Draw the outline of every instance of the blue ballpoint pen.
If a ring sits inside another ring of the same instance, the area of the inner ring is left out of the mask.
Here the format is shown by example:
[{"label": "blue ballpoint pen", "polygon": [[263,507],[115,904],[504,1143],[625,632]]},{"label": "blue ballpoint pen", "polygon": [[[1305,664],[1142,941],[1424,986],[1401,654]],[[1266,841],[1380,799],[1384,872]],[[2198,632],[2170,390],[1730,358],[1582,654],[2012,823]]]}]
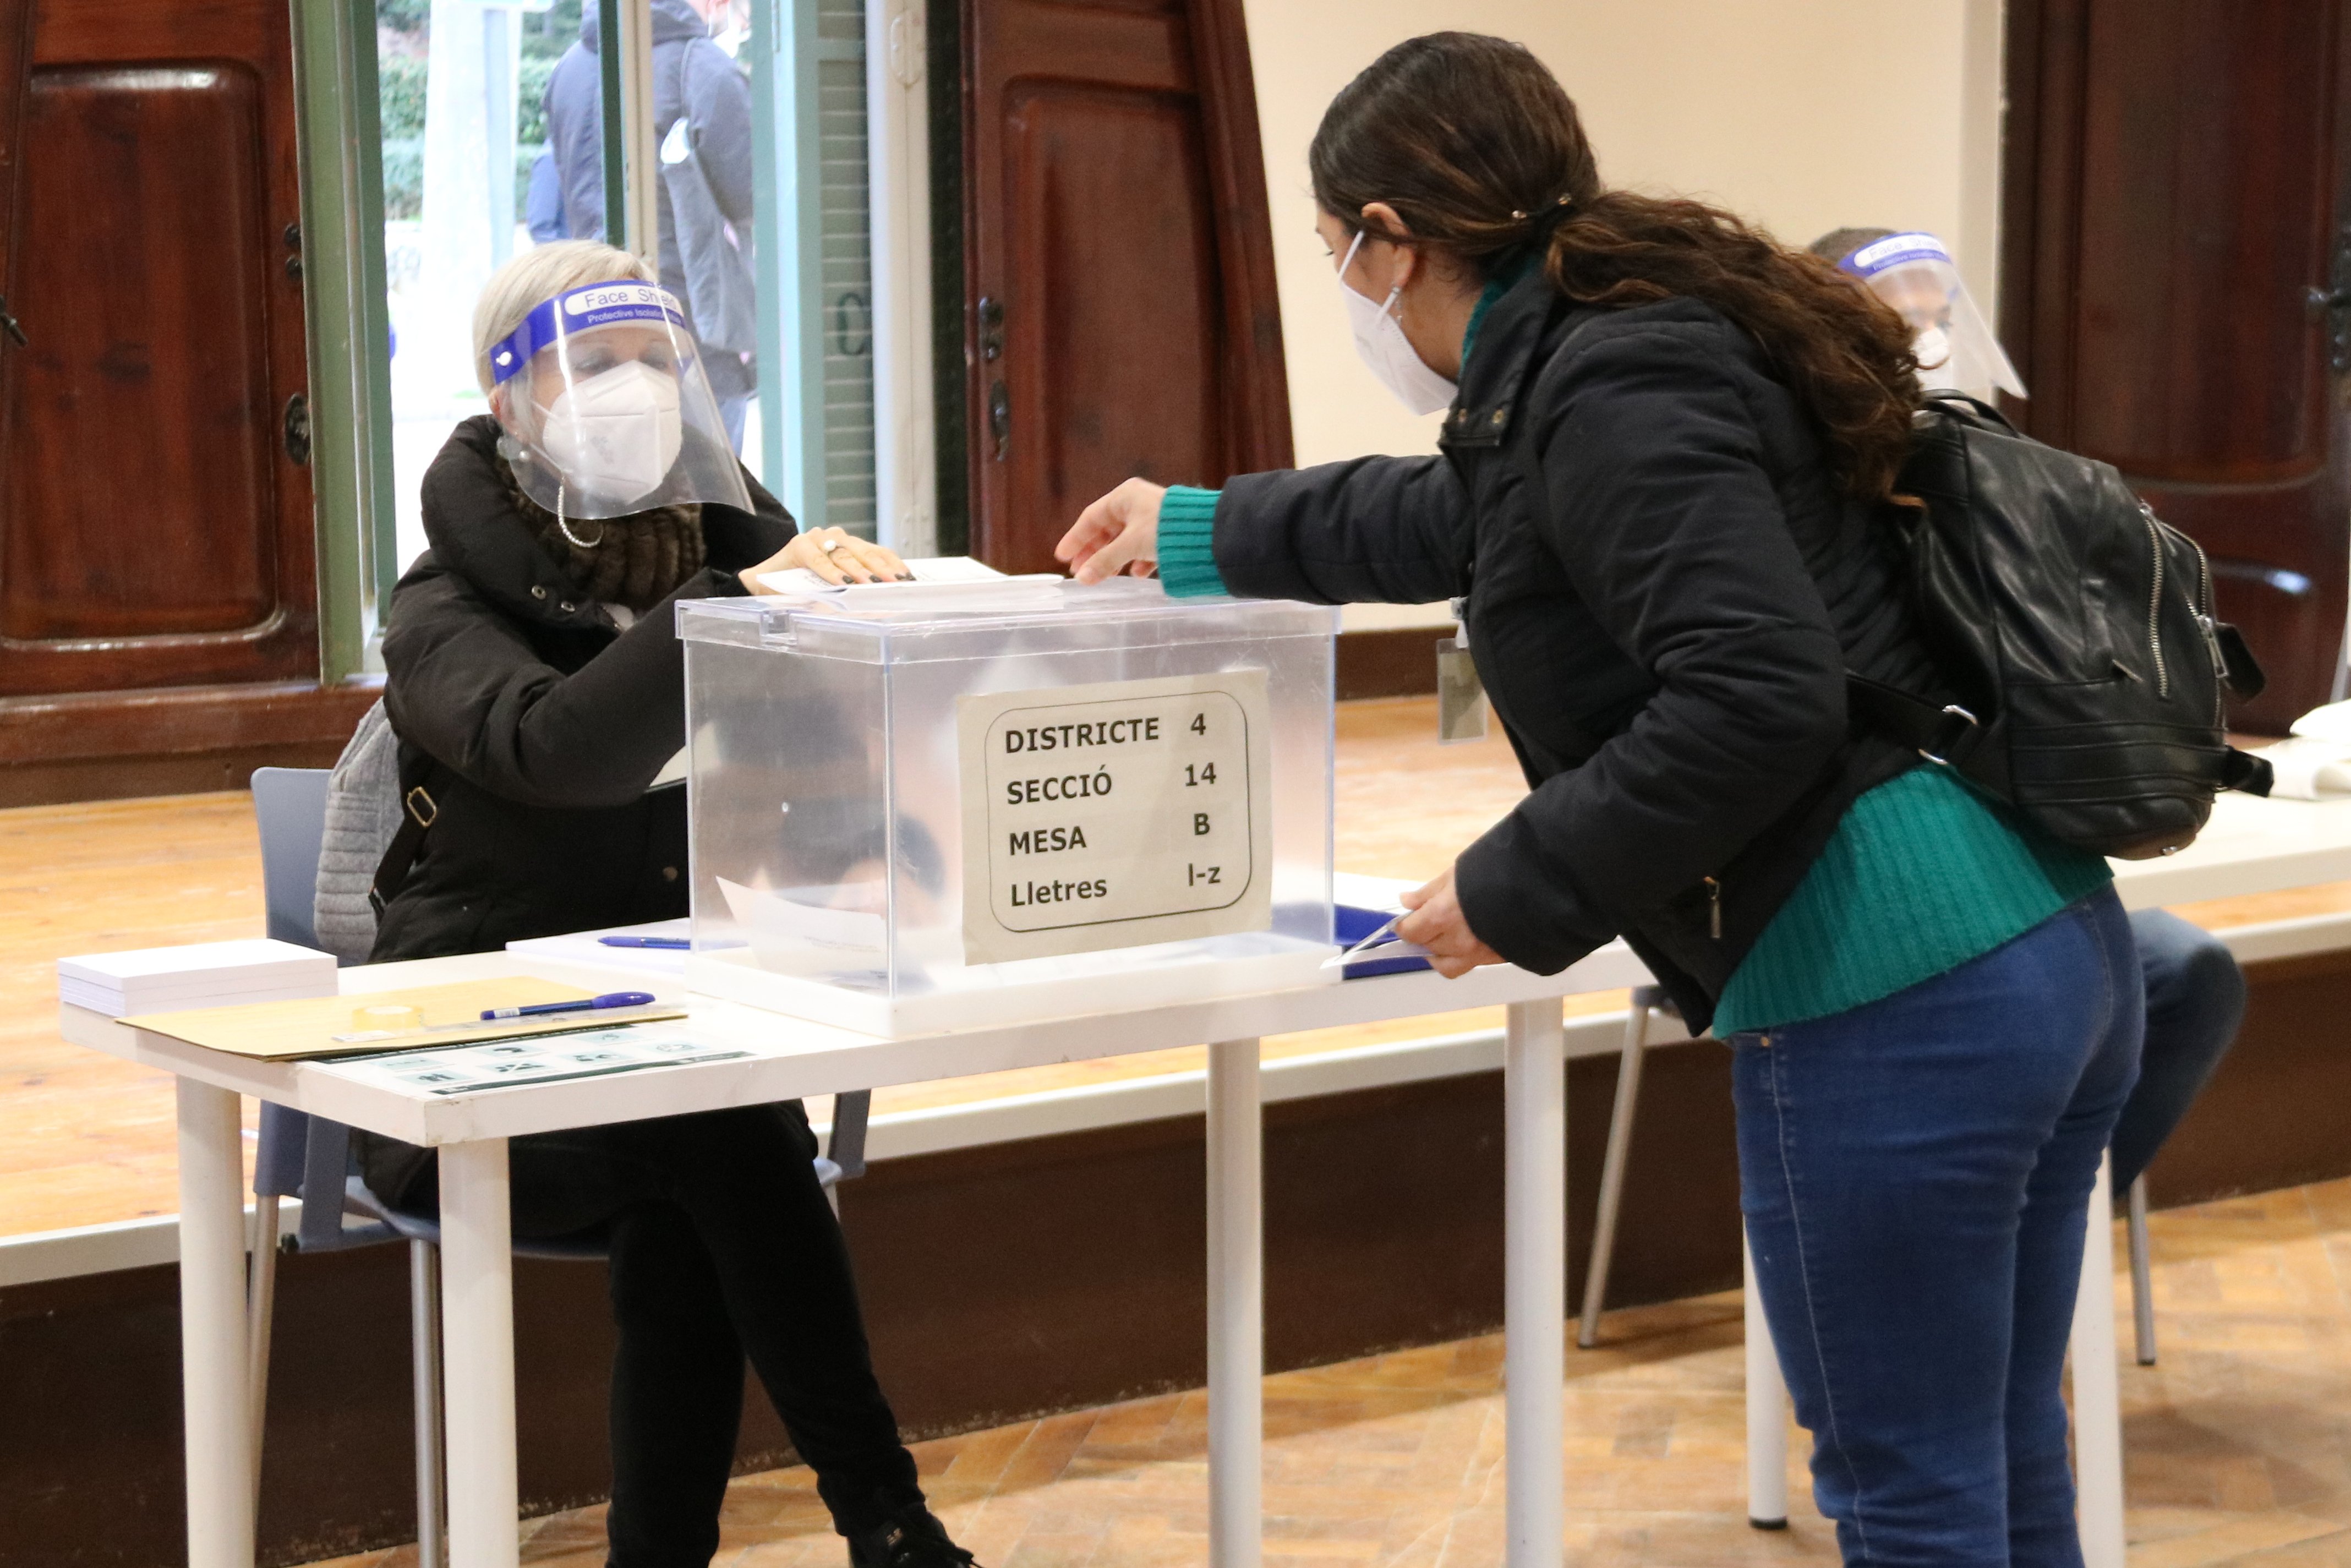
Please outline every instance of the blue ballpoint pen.
[{"label": "blue ballpoint pen", "polygon": [[487,1021],[580,1010],[629,1008],[650,1005],[656,999],[652,993],[629,991],[603,994],[593,998],[483,1010],[481,1019]]},{"label": "blue ballpoint pen", "polygon": [[633,948],[692,950],[691,937],[625,935],[601,936],[598,940],[601,945],[617,947]]}]

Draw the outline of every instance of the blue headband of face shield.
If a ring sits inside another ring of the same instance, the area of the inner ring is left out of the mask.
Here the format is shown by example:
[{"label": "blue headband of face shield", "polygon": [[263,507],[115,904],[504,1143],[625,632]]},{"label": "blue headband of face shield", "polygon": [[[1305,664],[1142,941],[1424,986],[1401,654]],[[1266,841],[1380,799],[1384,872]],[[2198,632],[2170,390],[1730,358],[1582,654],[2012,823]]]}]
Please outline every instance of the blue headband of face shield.
[{"label": "blue headband of face shield", "polygon": [[1839,260],[1838,267],[1851,275],[1865,280],[1895,267],[1923,261],[1938,261],[1950,266],[1953,261],[1946,246],[1932,234],[1911,232],[1886,236],[1854,250]]},{"label": "blue headband of face shield", "polygon": [[493,347],[490,357],[493,384],[502,384],[522,371],[536,353],[569,334],[622,321],[659,322],[683,331],[687,324],[676,298],[654,285],[628,282],[593,285],[567,291],[536,306],[515,330]]}]

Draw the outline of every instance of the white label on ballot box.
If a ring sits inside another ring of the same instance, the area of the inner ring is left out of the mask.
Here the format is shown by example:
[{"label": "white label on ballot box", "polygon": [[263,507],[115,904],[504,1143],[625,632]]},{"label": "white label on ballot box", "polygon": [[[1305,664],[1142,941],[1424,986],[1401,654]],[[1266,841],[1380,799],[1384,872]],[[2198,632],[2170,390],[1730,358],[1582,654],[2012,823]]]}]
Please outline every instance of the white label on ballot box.
[{"label": "white label on ballot box", "polygon": [[1261,930],[1271,925],[1270,718],[1265,671],[1242,669],[1208,674],[961,696],[957,705],[964,840],[964,952],[966,964],[996,963]]}]

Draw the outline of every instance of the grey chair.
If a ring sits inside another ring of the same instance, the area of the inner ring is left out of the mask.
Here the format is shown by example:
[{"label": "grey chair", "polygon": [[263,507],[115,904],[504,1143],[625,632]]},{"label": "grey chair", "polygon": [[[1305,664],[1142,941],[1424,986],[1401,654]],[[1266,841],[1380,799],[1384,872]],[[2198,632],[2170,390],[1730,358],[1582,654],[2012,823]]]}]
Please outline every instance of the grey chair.
[{"label": "grey chair", "polygon": [[[254,1182],[255,1200],[248,1298],[251,1408],[256,1412],[254,1472],[258,1488],[277,1263],[279,1251],[333,1251],[405,1240],[410,1249],[419,1563],[422,1568],[441,1568],[446,1558],[438,1226],[428,1217],[400,1211],[370,1190],[357,1167],[350,1127],[266,1102],[261,1107]],[[313,896],[325,816],[327,769],[257,768],[252,785],[262,849],[268,936],[307,946],[313,945]],[[818,1176],[838,1208],[837,1184],[862,1175],[871,1091],[838,1094],[825,1155],[815,1161]],[[568,1238],[517,1241],[517,1257],[592,1261],[606,1256],[606,1238],[599,1228]],[[303,1200],[297,1233],[279,1241],[281,1201],[289,1196]]]},{"label": "grey chair", "polygon": [[2127,1194],[2127,1249],[2132,1285],[2137,1364],[2154,1366],[2158,1361],[2148,1231],[2148,1199],[2146,1174],[2142,1171],[2130,1185]]}]

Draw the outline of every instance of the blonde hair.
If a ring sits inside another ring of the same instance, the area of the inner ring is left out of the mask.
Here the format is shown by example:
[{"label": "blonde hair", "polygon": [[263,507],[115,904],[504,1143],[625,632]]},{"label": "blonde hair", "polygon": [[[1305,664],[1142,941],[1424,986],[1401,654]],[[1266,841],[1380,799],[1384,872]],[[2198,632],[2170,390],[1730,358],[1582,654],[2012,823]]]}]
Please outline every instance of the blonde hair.
[{"label": "blonde hair", "polygon": [[627,281],[658,282],[656,276],[638,257],[596,240],[568,240],[537,246],[515,257],[491,277],[479,297],[474,315],[473,336],[478,384],[486,395],[494,386],[489,357],[496,344],[515,330],[538,303],[570,289],[597,284]]}]

